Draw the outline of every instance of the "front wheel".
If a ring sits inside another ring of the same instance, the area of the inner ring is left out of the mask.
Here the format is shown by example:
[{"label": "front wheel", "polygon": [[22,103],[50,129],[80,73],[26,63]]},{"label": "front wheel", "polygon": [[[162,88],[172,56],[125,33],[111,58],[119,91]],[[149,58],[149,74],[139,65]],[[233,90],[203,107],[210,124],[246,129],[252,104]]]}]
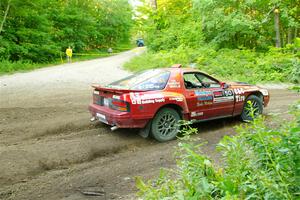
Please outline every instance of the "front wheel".
[{"label": "front wheel", "polygon": [[162,142],[168,141],[174,139],[179,131],[180,127],[179,128],[178,121],[181,119],[179,113],[175,110],[171,108],[164,108],[157,112],[157,113],[152,121],[151,127],[151,131],[154,138],[159,141]]},{"label": "front wheel", "polygon": [[[244,121],[252,121],[254,116],[254,118],[261,114],[262,114],[263,110],[263,104],[262,99],[257,96],[253,95],[250,95],[246,100],[244,106],[241,116],[241,119]],[[251,107],[252,105],[252,109]]]}]

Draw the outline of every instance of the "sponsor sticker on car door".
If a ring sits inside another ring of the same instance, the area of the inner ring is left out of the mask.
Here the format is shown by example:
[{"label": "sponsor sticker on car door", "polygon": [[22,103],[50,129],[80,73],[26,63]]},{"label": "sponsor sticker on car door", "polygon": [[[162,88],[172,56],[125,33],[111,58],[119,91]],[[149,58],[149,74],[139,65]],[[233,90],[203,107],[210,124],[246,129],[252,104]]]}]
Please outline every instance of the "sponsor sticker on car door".
[{"label": "sponsor sticker on car door", "polygon": [[212,92],[214,93],[214,98],[213,102],[215,103],[219,103],[230,102],[234,101],[234,97],[233,92],[232,90],[219,90],[221,91],[216,91]]}]

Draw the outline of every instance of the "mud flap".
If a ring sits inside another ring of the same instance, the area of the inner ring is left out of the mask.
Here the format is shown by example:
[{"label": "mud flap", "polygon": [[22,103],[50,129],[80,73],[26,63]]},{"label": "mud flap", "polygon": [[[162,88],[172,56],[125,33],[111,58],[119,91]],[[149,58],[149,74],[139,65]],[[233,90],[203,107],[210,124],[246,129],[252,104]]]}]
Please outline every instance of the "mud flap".
[{"label": "mud flap", "polygon": [[139,133],[138,133],[141,137],[146,138],[149,136],[151,127],[152,120],[150,120],[144,128],[140,129]]}]

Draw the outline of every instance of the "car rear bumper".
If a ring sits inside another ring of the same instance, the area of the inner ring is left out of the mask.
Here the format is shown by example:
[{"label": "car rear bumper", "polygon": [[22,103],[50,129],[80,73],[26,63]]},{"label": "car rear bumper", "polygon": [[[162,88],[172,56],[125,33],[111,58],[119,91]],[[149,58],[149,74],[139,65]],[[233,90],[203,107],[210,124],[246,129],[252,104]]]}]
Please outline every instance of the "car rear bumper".
[{"label": "car rear bumper", "polygon": [[88,108],[92,116],[94,117],[98,120],[104,123],[112,126],[116,126],[120,128],[144,128],[149,120],[150,119],[133,118],[130,112],[122,112],[105,107],[94,104],[90,104]]}]

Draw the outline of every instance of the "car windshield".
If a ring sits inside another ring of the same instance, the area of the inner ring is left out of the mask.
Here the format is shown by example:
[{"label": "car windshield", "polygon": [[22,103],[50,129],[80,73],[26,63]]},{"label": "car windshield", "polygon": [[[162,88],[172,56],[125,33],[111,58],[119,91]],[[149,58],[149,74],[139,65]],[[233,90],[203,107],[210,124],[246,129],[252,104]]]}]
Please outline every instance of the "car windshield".
[{"label": "car windshield", "polygon": [[170,75],[170,72],[162,69],[156,69],[152,70],[149,70],[137,73],[137,74],[132,75],[120,80],[107,85],[107,87],[121,89],[143,90],[160,90],[164,89],[166,85]]}]

